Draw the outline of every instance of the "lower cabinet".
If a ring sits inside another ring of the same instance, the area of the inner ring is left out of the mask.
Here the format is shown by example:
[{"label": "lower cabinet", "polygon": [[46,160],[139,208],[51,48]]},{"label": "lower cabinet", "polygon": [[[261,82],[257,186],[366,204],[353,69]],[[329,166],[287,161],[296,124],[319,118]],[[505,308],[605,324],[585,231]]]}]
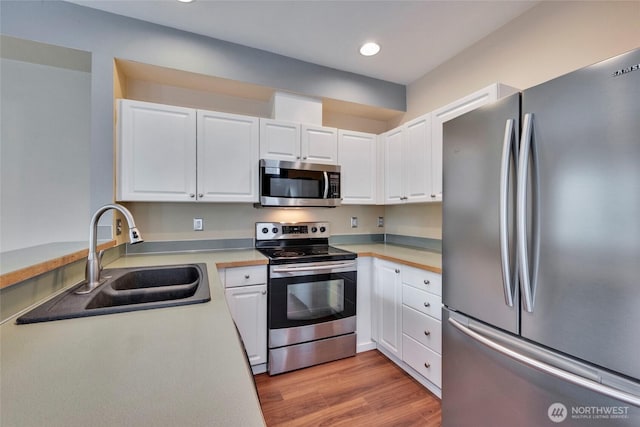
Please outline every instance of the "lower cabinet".
[{"label": "lower cabinet", "polygon": [[[266,266],[252,266],[250,267],[237,267],[225,269],[220,275],[225,285],[225,296],[233,319],[241,336],[249,361],[253,368],[255,373],[266,371],[267,355],[267,299]],[[256,369],[256,365],[264,365],[262,369]]]},{"label": "lower cabinet", "polygon": [[393,262],[376,259],[374,265],[375,286],[373,301],[373,328],[376,333],[372,334],[377,343],[378,349],[436,395],[441,396],[441,353],[442,349],[441,300],[441,275],[428,271]]}]

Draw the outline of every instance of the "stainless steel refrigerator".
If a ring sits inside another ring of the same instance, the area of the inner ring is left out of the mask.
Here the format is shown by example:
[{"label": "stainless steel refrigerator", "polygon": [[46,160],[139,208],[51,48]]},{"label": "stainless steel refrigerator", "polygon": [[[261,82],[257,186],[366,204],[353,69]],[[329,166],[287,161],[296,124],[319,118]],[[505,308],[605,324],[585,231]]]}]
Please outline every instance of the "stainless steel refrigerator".
[{"label": "stainless steel refrigerator", "polygon": [[444,123],[443,170],[443,362],[442,408],[444,426],[640,426],[640,48],[560,77]]}]

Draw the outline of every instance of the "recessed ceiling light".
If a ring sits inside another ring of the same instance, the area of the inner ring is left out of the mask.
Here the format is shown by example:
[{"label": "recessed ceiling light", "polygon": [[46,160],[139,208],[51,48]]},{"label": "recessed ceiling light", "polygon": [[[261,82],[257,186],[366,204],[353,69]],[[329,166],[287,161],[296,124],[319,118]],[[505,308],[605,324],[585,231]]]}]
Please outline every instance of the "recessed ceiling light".
[{"label": "recessed ceiling light", "polygon": [[360,49],[360,53],[364,56],[372,56],[377,54],[380,50],[380,45],[374,42],[368,42],[364,44],[363,44]]},{"label": "recessed ceiling light", "polygon": [[179,2],[186,3],[190,3],[194,1],[195,0],[178,0]]}]

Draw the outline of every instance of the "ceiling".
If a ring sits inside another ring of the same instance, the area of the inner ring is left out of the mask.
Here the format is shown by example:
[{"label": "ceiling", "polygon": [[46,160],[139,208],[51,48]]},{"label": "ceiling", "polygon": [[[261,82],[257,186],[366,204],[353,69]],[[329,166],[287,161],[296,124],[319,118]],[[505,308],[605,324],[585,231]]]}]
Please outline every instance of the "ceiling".
[{"label": "ceiling", "polygon": [[[317,64],[401,84],[409,84],[540,2],[538,1],[460,1],[456,0],[440,1],[377,1],[318,0],[314,1],[243,1],[197,0],[188,4],[172,0],[68,0],[73,3],[151,22],[279,54]],[[381,52],[373,57],[363,57],[357,51],[364,41],[376,41],[382,46]]]}]

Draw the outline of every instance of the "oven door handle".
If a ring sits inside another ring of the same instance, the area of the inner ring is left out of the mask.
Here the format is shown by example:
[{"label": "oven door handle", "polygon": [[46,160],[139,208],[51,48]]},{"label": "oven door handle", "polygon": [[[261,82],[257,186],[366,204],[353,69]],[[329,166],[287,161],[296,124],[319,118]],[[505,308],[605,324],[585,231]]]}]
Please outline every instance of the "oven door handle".
[{"label": "oven door handle", "polygon": [[345,263],[340,263],[320,265],[306,266],[299,266],[291,267],[293,266],[285,267],[274,267],[272,271],[278,273],[296,272],[305,271],[314,271],[331,269],[338,268],[342,268],[353,267],[357,264],[354,262],[349,262]]}]

